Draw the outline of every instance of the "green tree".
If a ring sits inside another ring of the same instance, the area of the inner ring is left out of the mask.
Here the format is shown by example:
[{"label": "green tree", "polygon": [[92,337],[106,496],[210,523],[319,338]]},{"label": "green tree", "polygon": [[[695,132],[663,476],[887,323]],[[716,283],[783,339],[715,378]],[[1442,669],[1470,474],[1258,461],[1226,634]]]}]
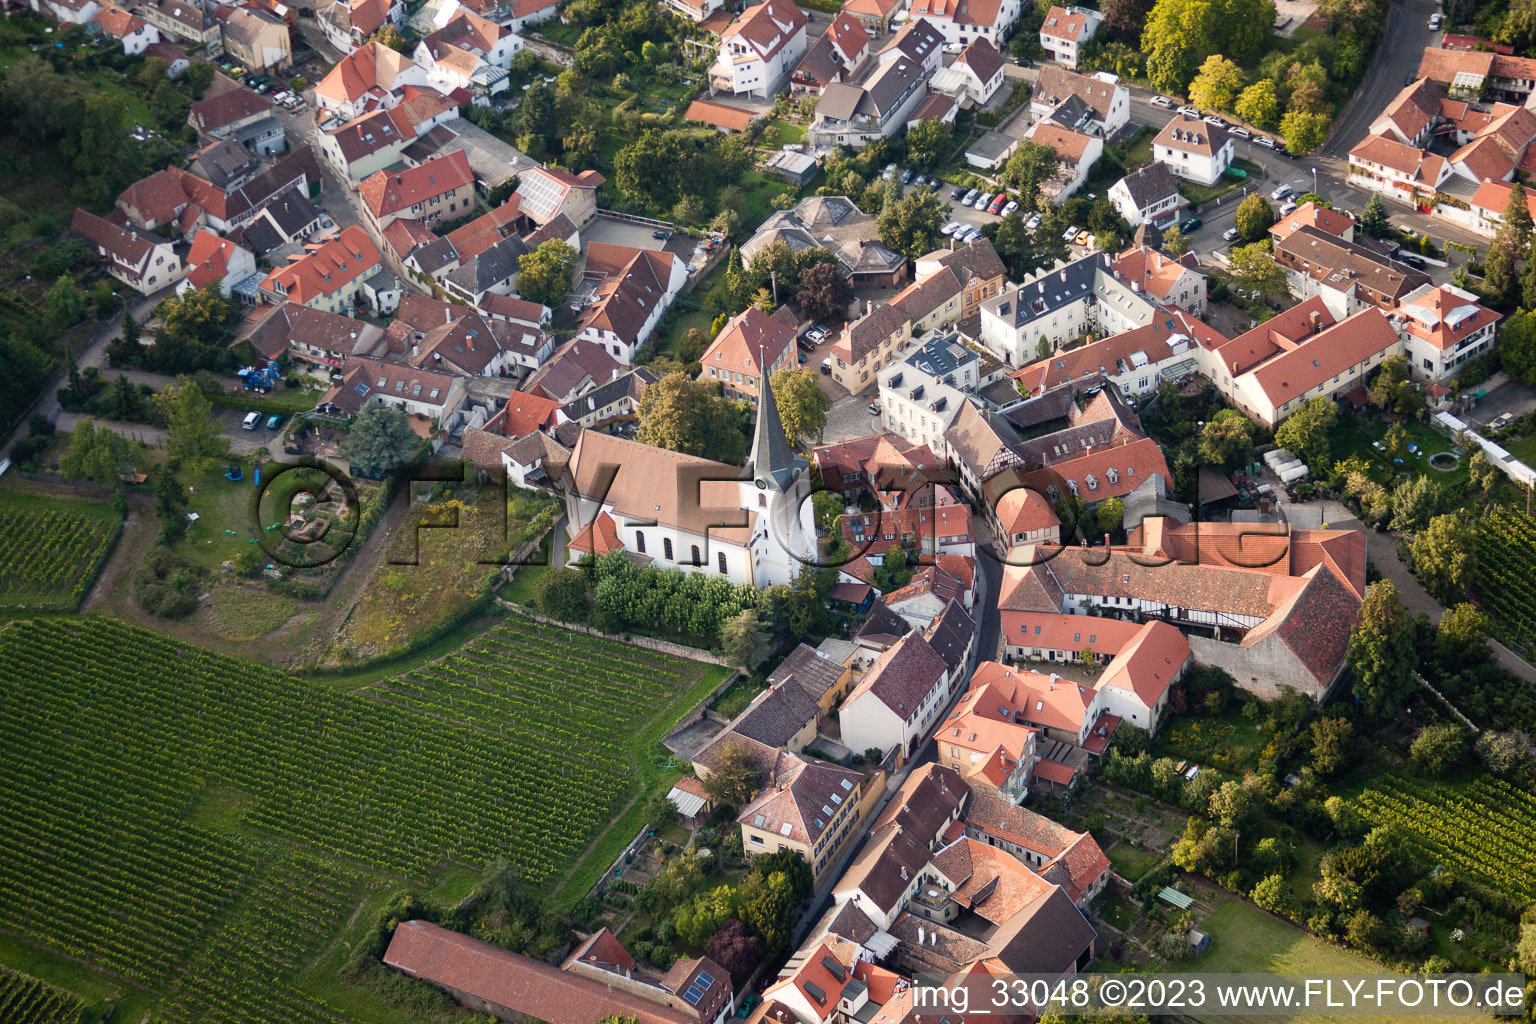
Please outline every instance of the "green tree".
[{"label": "green tree", "polygon": [[692,948],[702,948],[708,944],[711,938],[727,921],[735,917],[738,892],[729,885],[723,885],[698,894],[675,910],[674,915],[678,936]]},{"label": "green tree", "polygon": [[196,475],[204,473],[228,452],[229,442],[223,431],[221,422],[213,415],[211,402],[190,377],[181,376],[156,396],[156,404],[166,424],[165,447],[170,458],[180,462]]},{"label": "green tree", "polygon": [[680,371],[668,374],[645,389],[639,403],[639,426],[636,436],[641,443],[737,465],[746,457],[747,440],[742,431],[742,404],[719,397],[714,386],[702,380],[692,380]]},{"label": "green tree", "polygon": [[1536,316],[1526,312],[1518,312],[1508,318],[1498,333],[1498,350],[1502,368],[1512,376],[1528,384],[1536,384]]},{"label": "green tree", "polygon": [[1287,286],[1286,272],[1275,259],[1267,242],[1256,242],[1251,244],[1235,247],[1230,251],[1229,268],[1235,283],[1246,289],[1256,291],[1262,296],[1284,292]]},{"label": "green tree", "polygon": [[1324,112],[1309,112],[1293,109],[1285,114],[1280,123],[1280,134],[1284,138],[1288,150],[1294,155],[1299,156],[1314,152],[1326,142],[1332,125],[1331,118]]},{"label": "green tree", "polygon": [[1162,92],[1181,94],[1194,77],[1204,57],[1210,52],[1209,25],[1212,5],[1210,0],[1157,0],[1146,20],[1140,47],[1147,58],[1147,73],[1153,85]]},{"label": "green tree", "polygon": [[1288,882],[1284,874],[1272,874],[1266,876],[1256,884],[1250,894],[1250,898],[1260,907],[1285,917],[1293,910],[1294,902]]},{"label": "green tree", "polygon": [[771,385],[775,401],[786,436],[796,445],[802,445],[806,439],[820,440],[825,427],[830,401],[820,387],[816,375],[808,370],[787,366],[772,375]]},{"label": "green tree", "polygon": [[842,319],[846,315],[852,292],[850,284],[836,265],[821,263],[808,268],[800,274],[798,287],[795,294],[796,303],[806,317],[816,320],[831,321]]},{"label": "green tree", "polygon": [[1367,718],[1376,721],[1389,719],[1414,686],[1412,674],[1415,662],[1411,621],[1391,581],[1381,580],[1369,585],[1349,639],[1347,662],[1354,676],[1353,692]]},{"label": "green tree", "polygon": [[1143,27],[1154,6],[1153,0],[1103,0],[1100,6],[1104,18],[1105,29],[1114,37],[1122,42],[1135,44],[1139,42]]},{"label": "green tree", "polygon": [[1512,303],[1516,295],[1520,264],[1528,255],[1532,237],[1533,225],[1525,191],[1517,181],[1512,187],[1501,222],[1489,246],[1485,263],[1484,291],[1494,301]]},{"label": "green tree", "polygon": [[1390,232],[1391,228],[1388,209],[1380,193],[1373,192],[1361,214],[1360,227],[1365,234],[1375,238],[1383,238]]},{"label": "green tree", "polygon": [[353,469],[365,476],[377,478],[382,477],[404,465],[420,444],[403,409],[378,401],[366,402],[351,423],[340,448],[350,461]]},{"label": "green tree", "polygon": [[1244,198],[1235,213],[1235,225],[1243,241],[1253,243],[1267,238],[1269,229],[1277,220],[1275,212],[1266,198],[1256,192]]},{"label": "green tree", "polygon": [[1115,497],[1109,497],[1100,502],[1096,508],[1095,512],[1100,532],[1108,532],[1112,533],[1120,529],[1123,523],[1124,505],[1122,499]]},{"label": "green tree", "polygon": [[414,43],[397,27],[392,24],[386,23],[370,38],[370,42],[376,42],[400,53],[408,55],[414,50]]},{"label": "green tree", "polygon": [[67,273],[58,277],[53,286],[44,294],[42,304],[42,318],[50,333],[60,333],[82,320],[85,314],[86,302],[85,296],[73,275]]},{"label": "green tree", "polygon": [[725,621],[720,628],[720,640],[725,657],[734,665],[749,667],[759,664],[771,648],[769,630],[756,609],[745,609],[735,616]]},{"label": "green tree", "polygon": [[586,578],[580,570],[551,567],[539,574],[533,584],[533,601],[538,610],[544,615],[562,621],[579,623],[586,619],[588,610]]},{"label": "green tree", "polygon": [[1345,764],[1349,750],[1349,744],[1353,734],[1353,724],[1346,718],[1335,717],[1316,719],[1311,726],[1312,752],[1313,757],[1312,768],[1319,778],[1330,778]]},{"label": "green tree", "polygon": [[535,77],[525,90],[517,109],[517,121],[520,132],[525,135],[531,135],[539,141],[541,151],[554,147],[559,128],[559,116],[553,91],[541,78]]},{"label": "green tree", "polygon": [[948,208],[930,193],[919,190],[885,206],[877,218],[878,235],[883,244],[913,261],[933,250],[945,220]]},{"label": "green tree", "polygon": [[122,485],[119,474],[129,468],[130,452],[128,442],[119,433],[106,429],[97,430],[93,422],[88,419],[80,422],[70,436],[69,445],[60,459],[60,470],[66,478],[85,480],[104,488],[121,489]]},{"label": "green tree", "polygon": [[1410,757],[1416,769],[1431,777],[1440,777],[1464,764],[1470,752],[1470,747],[1465,730],[1461,726],[1452,723],[1431,724],[1422,729],[1410,744]]},{"label": "green tree", "polygon": [[216,281],[206,287],[190,289],[182,295],[165,300],[159,311],[163,326],[163,333],[169,333],[186,340],[204,345],[221,344],[225,339],[226,332],[239,316],[237,302],[223,296]]},{"label": "green tree", "polygon": [[883,594],[905,587],[914,574],[906,550],[897,545],[885,553],[880,565],[876,566],[873,575],[874,584]]},{"label": "green tree", "polygon": [[708,774],[702,781],[706,793],[718,803],[737,808],[745,807],[761,786],[763,779],[761,767],[746,744],[738,740],[728,740],[720,746]]},{"label": "green tree", "polygon": [[1478,535],[1476,526],[1459,510],[1449,514],[1435,516],[1412,539],[1410,551],[1417,577],[1429,592],[1444,604],[1449,604],[1463,595],[1473,576],[1476,564]]},{"label": "green tree", "polygon": [[936,119],[922,120],[907,130],[908,164],[922,171],[930,170],[946,157],[954,145],[951,126],[947,122]]},{"label": "green tree", "polygon": [[181,536],[188,526],[185,516],[188,496],[186,487],[177,479],[173,464],[168,463],[158,475],[154,485],[154,493],[157,513],[161,521],[163,535],[170,539]]},{"label": "green tree", "polygon": [[553,308],[564,302],[570,291],[574,269],[579,258],[575,249],[561,239],[546,239],[534,251],[521,257],[516,290],[525,298]]},{"label": "green tree", "polygon": [[1058,154],[1048,146],[1025,139],[1004,164],[998,175],[1000,181],[1017,189],[1024,196],[1020,206],[1030,207],[1037,198],[1039,185],[1050,180],[1057,171],[1060,163]]},{"label": "green tree", "polygon": [[1207,57],[1190,85],[1189,96],[1191,104],[1203,110],[1230,110],[1242,86],[1243,73],[1237,64],[1217,53]]},{"label": "green tree", "polygon": [[1275,80],[1266,78],[1255,82],[1244,89],[1238,98],[1233,111],[1244,121],[1264,131],[1274,131],[1278,125],[1281,111],[1281,106]]},{"label": "green tree", "polygon": [[740,919],[760,940],[766,958],[773,959],[789,946],[799,902],[791,878],[784,872],[778,871],[766,876],[753,874],[740,889]]},{"label": "green tree", "polygon": [[1285,420],[1275,432],[1275,443],[1293,453],[1310,467],[1322,468],[1330,463],[1330,449],[1329,434],[1338,416],[1337,404],[1326,396],[1316,396],[1305,403]]},{"label": "green tree", "polygon": [[1163,250],[1174,257],[1180,256],[1190,251],[1190,245],[1179,225],[1174,225],[1163,231]]},{"label": "green tree", "polygon": [[1461,602],[1445,609],[1441,617],[1436,634],[1435,648],[1438,656],[1443,663],[1451,665],[1467,665],[1480,663],[1487,658],[1486,638],[1489,630],[1489,618],[1476,606],[1467,602]]},{"label": "green tree", "polygon": [[1225,828],[1240,829],[1247,824],[1255,812],[1254,797],[1253,791],[1235,781],[1227,780],[1210,796],[1209,807],[1210,815]]},{"label": "green tree", "polygon": [[1198,444],[1199,457],[1203,462],[1219,469],[1227,469],[1243,461],[1252,444],[1252,423],[1235,409],[1221,409],[1201,429]]},{"label": "green tree", "polygon": [[1426,476],[1420,475],[1400,482],[1392,489],[1392,505],[1393,513],[1390,526],[1392,530],[1413,533],[1423,530],[1440,508],[1443,498],[1443,493],[1438,485]]}]

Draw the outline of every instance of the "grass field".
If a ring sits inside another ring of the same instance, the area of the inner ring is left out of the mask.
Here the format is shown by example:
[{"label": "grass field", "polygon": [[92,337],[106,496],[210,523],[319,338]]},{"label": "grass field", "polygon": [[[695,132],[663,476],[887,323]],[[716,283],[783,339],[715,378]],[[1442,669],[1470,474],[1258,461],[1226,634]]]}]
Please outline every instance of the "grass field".
[{"label": "grass field", "polygon": [[655,754],[655,740],[722,679],[724,670],[512,618],[443,660],[363,686],[318,685],[239,659],[224,657],[110,620],[87,618],[17,623],[0,635],[0,819],[0,928],[19,939],[0,944],[0,960],[52,981],[89,967],[101,990],[125,983],[118,1019],[180,1021],[390,1024],[402,1016],[355,989],[342,998],[333,975],[314,966],[335,950],[334,939],[372,901],[405,885],[455,890],[496,857],[507,856],[534,888],[571,887],[561,897],[573,901],[639,827],[645,796],[668,779],[669,766]]},{"label": "grass field", "polygon": [[7,492],[0,495],[0,609],[72,611],[79,606],[118,535],[122,517],[107,504]]},{"label": "grass field", "polygon": [[1117,872],[1129,881],[1137,881],[1163,859],[1163,855],[1157,851],[1132,846],[1125,842],[1118,842],[1105,852]]}]

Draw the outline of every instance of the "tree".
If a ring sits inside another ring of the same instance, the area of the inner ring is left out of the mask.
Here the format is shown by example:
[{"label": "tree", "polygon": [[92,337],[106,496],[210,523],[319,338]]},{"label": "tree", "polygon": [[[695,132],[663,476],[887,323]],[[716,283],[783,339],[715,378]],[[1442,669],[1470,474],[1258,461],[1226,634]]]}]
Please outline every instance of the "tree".
[{"label": "tree", "polygon": [[1519,312],[1507,319],[1498,334],[1498,348],[1502,368],[1512,376],[1528,384],[1536,383],[1536,316],[1526,312]]},{"label": "tree", "polygon": [[749,934],[740,920],[733,918],[726,921],[709,940],[706,955],[730,973],[733,981],[739,988],[761,961],[760,945],[757,939]]},{"label": "tree", "polygon": [[1145,22],[1140,48],[1147,58],[1147,74],[1153,85],[1162,92],[1180,94],[1193,78],[1204,56],[1210,52],[1208,26],[1212,4],[1207,0],[1157,0]]},{"label": "tree", "polygon": [[1257,242],[1232,248],[1229,259],[1229,268],[1235,283],[1246,289],[1265,295],[1281,292],[1288,286],[1285,271],[1274,258],[1267,242]]},{"label": "tree", "polygon": [[532,252],[524,255],[520,260],[517,289],[524,298],[551,307],[559,306],[566,298],[571,288],[573,271],[579,258],[577,251],[561,239],[546,239]]},{"label": "tree", "polygon": [[1519,265],[1529,254],[1533,228],[1527,197],[1523,188],[1518,182],[1513,185],[1499,226],[1489,246],[1485,263],[1484,288],[1492,299],[1507,302],[1513,302],[1519,271]]},{"label": "tree", "polygon": [[1367,718],[1379,721],[1389,719],[1413,687],[1412,674],[1415,662],[1411,622],[1394,586],[1388,579],[1369,584],[1349,639],[1347,663],[1355,678],[1353,692]]},{"label": "tree", "polygon": [[770,958],[778,956],[789,944],[799,901],[790,877],[782,870],[765,876],[754,873],[742,886],[740,892],[741,920],[759,939],[764,955]]},{"label": "tree", "polygon": [[50,333],[59,333],[79,322],[85,314],[85,296],[73,275],[64,274],[59,276],[52,287],[44,294],[41,310],[43,319]]},{"label": "tree", "polygon": [[1337,796],[1331,796],[1324,801],[1324,812],[1332,824],[1337,835],[1346,842],[1355,840],[1365,833],[1366,826],[1355,805]]},{"label": "tree", "polygon": [[681,372],[672,372],[647,387],[642,394],[638,409],[640,424],[636,436],[640,443],[736,465],[740,465],[746,455],[747,441],[742,432],[742,404],[720,398],[712,385],[702,380],[693,380]]},{"label": "tree", "polygon": [[370,41],[379,43],[403,54],[409,55],[415,47],[399,28],[386,22],[372,37]]},{"label": "tree", "polygon": [[805,316],[815,320],[831,321],[840,319],[846,315],[852,292],[851,286],[838,267],[830,264],[818,264],[807,269],[801,274],[795,300]]},{"label": "tree", "polygon": [[876,587],[884,593],[902,588],[910,581],[915,572],[910,565],[906,550],[897,545],[885,553],[880,565],[876,566],[872,577]]},{"label": "tree", "polygon": [[1243,198],[1235,214],[1235,225],[1241,237],[1248,242],[1257,242],[1267,237],[1269,229],[1276,221],[1276,214],[1265,197],[1256,193]]},{"label": "tree", "polygon": [[1257,906],[1277,914],[1286,915],[1292,910],[1294,903],[1286,877],[1282,874],[1272,874],[1266,876],[1257,883],[1251,892],[1250,897]]},{"label": "tree", "polygon": [[745,743],[738,740],[729,740],[722,744],[715,757],[715,762],[702,782],[706,792],[715,802],[738,808],[745,806],[762,785],[762,769]]},{"label": "tree", "polygon": [[1233,829],[1240,828],[1246,824],[1255,811],[1253,791],[1234,781],[1229,780],[1223,783],[1210,797],[1209,806],[1210,815],[1226,828]]},{"label": "tree", "polygon": [[1267,131],[1274,131],[1279,122],[1280,112],[1280,104],[1275,80],[1266,78],[1254,83],[1243,90],[1233,108],[1238,117],[1257,128]]},{"label": "tree", "polygon": [[407,415],[401,408],[377,401],[366,402],[352,421],[342,445],[342,452],[350,459],[353,469],[367,477],[380,478],[402,466],[420,445],[420,440],[412,429]]},{"label": "tree", "polygon": [[586,578],[579,570],[550,567],[536,577],[532,590],[534,602],[539,611],[548,617],[567,622],[581,622],[586,618],[588,610]]},{"label": "tree", "polygon": [[1252,423],[1235,409],[1221,409],[1201,429],[1198,444],[1198,451],[1201,461],[1223,471],[1243,461],[1252,444]]},{"label": "tree", "polygon": [[1471,581],[1475,567],[1478,536],[1476,527],[1460,510],[1449,514],[1434,516],[1412,540],[1410,551],[1417,578],[1443,604],[1449,604],[1462,595]]},{"label": "tree", "polygon": [[750,668],[761,662],[771,647],[770,632],[756,609],[745,609],[732,618],[725,620],[720,629],[720,639],[723,653],[732,664]]},{"label": "tree", "polygon": [[161,306],[160,315],[164,326],[162,330],[186,340],[206,345],[221,343],[227,330],[235,321],[239,312],[237,303],[223,295],[216,281],[205,287],[190,289],[180,296],[167,299]]},{"label": "tree", "polygon": [[221,422],[213,415],[211,402],[190,377],[182,376],[156,396],[156,404],[166,423],[165,444],[169,457],[182,463],[194,474],[200,475],[208,470],[228,452],[229,442],[223,431]]},{"label": "tree", "polygon": [[653,878],[649,887],[656,893],[663,907],[674,907],[695,892],[703,882],[704,874],[697,853],[690,847],[672,857]]},{"label": "tree", "polygon": [[1142,28],[1154,6],[1153,0],[1104,0],[1100,7],[1105,19],[1104,28],[1116,38],[1123,42],[1134,44],[1139,42]]},{"label": "tree", "polygon": [[1329,434],[1338,416],[1337,404],[1325,396],[1316,396],[1305,403],[1287,418],[1275,432],[1275,443],[1299,456],[1310,467],[1321,468],[1329,464],[1330,454]]},{"label": "tree", "polygon": [[1442,494],[1440,487],[1426,476],[1421,475],[1399,482],[1392,490],[1392,517],[1390,526],[1393,530],[1415,533],[1425,528],[1441,506]]},{"label": "tree", "polygon": [[155,480],[154,491],[157,513],[161,520],[163,533],[166,537],[174,539],[184,533],[188,525],[184,515],[188,499],[187,489],[176,477],[173,466],[168,463]]},{"label": "tree", "polygon": [[119,433],[106,429],[97,430],[93,422],[88,419],[80,422],[72,433],[68,447],[60,459],[60,469],[66,478],[85,480],[104,488],[119,489],[123,486],[119,475],[127,466],[130,456],[128,442]]},{"label": "tree", "polygon": [[1312,766],[1318,777],[1326,779],[1334,774],[1344,765],[1348,752],[1349,742],[1353,735],[1353,725],[1347,718],[1321,718],[1312,723],[1311,728],[1313,759]]},{"label": "tree", "polygon": [[1486,638],[1489,628],[1489,620],[1485,613],[1471,603],[1463,602],[1447,608],[1442,614],[1436,634],[1435,647],[1441,662],[1450,665],[1467,665],[1481,663],[1487,656]]},{"label": "tree", "polygon": [[1431,777],[1440,777],[1464,764],[1469,753],[1469,747],[1465,730],[1458,725],[1450,723],[1428,725],[1416,736],[1410,746],[1410,758],[1417,769]]},{"label": "tree", "polygon": [[815,373],[795,367],[786,367],[774,373],[770,382],[783,429],[793,444],[800,445],[809,437],[819,441],[825,427],[830,401],[820,387]]},{"label": "tree", "polygon": [[783,872],[798,903],[809,899],[814,890],[815,878],[810,866],[799,852],[786,847],[752,859],[752,875],[764,877]]},{"label": "tree", "polygon": [[1055,150],[1046,145],[1027,140],[1020,143],[1018,148],[1005,163],[998,176],[999,180],[1019,190],[1023,196],[1022,206],[1031,206],[1038,193],[1038,186],[1052,178],[1059,166],[1060,160]]},{"label": "tree", "polygon": [[1371,404],[1385,410],[1411,415],[1416,406],[1412,399],[1405,396],[1404,392],[1411,392],[1423,402],[1422,393],[1414,388],[1407,359],[1402,354],[1395,354],[1384,359],[1368,389],[1367,396]]},{"label": "tree", "polygon": [[1107,532],[1112,533],[1120,529],[1123,523],[1124,511],[1124,502],[1118,497],[1109,497],[1100,502],[1095,510],[1099,532]]},{"label": "tree", "polygon": [[922,120],[907,130],[908,164],[922,171],[930,170],[945,158],[953,146],[952,129],[947,122],[937,119]]},{"label": "tree", "polygon": [[1176,258],[1190,251],[1190,245],[1179,225],[1174,225],[1163,231],[1163,250]]},{"label": "tree", "polygon": [[1310,153],[1318,149],[1326,142],[1331,126],[1331,118],[1325,113],[1292,109],[1285,114],[1281,121],[1279,130],[1290,153],[1297,156]]},{"label": "tree", "polygon": [[887,203],[878,216],[877,228],[880,241],[889,248],[902,254],[912,261],[933,250],[949,209],[926,190],[907,195],[893,203]]},{"label": "tree", "polygon": [[737,891],[728,885],[721,885],[711,890],[697,894],[675,909],[673,916],[678,936],[691,947],[704,947],[728,920],[734,919],[737,901]]},{"label": "tree", "polygon": [[1363,232],[1375,238],[1383,238],[1391,231],[1388,209],[1380,193],[1373,192],[1361,214],[1360,227]]},{"label": "tree", "polygon": [[1242,85],[1243,74],[1237,64],[1219,54],[1212,54],[1204,61],[1190,86],[1189,97],[1191,104],[1204,110],[1230,110]]},{"label": "tree", "polygon": [[1487,731],[1480,734],[1475,744],[1475,752],[1489,772],[1504,778],[1519,778],[1529,773],[1532,763],[1531,741],[1526,734],[1517,730]]}]

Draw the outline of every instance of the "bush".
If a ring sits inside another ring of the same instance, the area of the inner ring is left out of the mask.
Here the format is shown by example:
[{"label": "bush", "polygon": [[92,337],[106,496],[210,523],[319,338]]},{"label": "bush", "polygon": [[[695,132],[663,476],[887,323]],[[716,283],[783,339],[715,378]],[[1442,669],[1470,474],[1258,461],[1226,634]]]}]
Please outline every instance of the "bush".
[{"label": "bush", "polygon": [[170,552],[166,547],[156,547],[150,554],[145,564],[134,577],[134,594],[140,605],[151,614],[168,619],[182,619],[195,612],[207,572],[197,565]]}]

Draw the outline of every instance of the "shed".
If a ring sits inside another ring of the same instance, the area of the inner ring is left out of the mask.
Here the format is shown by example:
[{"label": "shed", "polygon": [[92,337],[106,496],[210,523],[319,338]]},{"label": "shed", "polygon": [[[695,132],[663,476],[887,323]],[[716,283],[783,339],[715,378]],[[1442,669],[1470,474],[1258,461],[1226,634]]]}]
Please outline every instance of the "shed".
[{"label": "shed", "polygon": [[1201,467],[1198,474],[1199,500],[1201,508],[1226,507],[1234,503],[1238,496],[1238,491],[1228,476],[1207,467]]},{"label": "shed", "polygon": [[996,168],[1008,159],[1015,151],[1019,144],[1019,140],[995,131],[988,131],[978,140],[966,149],[965,155],[968,164],[974,167],[989,169]]},{"label": "shed", "polygon": [[1204,952],[1209,948],[1210,942],[1210,936],[1206,933],[1198,929],[1191,929],[1188,934],[1188,940],[1191,952],[1195,954],[1199,954]]},{"label": "shed", "polygon": [[787,149],[782,149],[766,161],[766,167],[780,177],[798,186],[803,186],[809,183],[818,173],[820,162],[816,157],[805,153]]}]

